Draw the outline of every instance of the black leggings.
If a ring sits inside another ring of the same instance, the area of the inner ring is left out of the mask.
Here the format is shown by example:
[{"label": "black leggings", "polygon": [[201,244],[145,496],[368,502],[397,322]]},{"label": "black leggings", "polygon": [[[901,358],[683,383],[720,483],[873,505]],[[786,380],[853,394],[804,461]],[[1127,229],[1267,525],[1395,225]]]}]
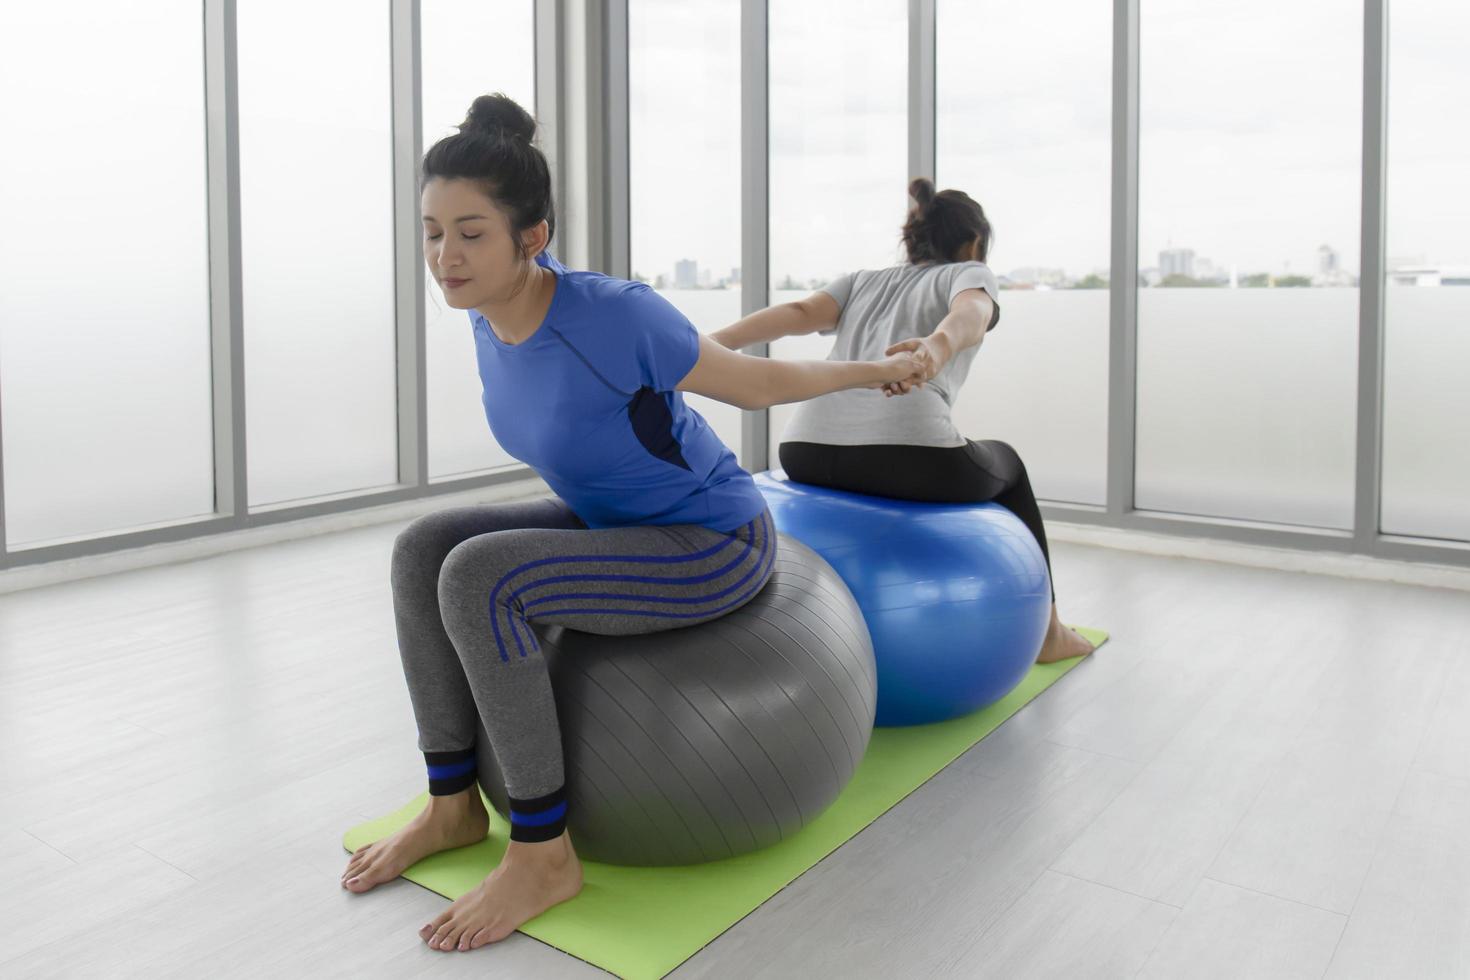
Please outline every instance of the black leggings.
[{"label": "black leggings", "polygon": [[996,440],[970,441],[964,446],[947,448],[892,444],[848,446],[786,441],[779,445],[779,460],[787,475],[794,481],[857,493],[923,502],[956,503],[994,502],[1013,512],[1027,527],[1040,545],[1050,573],[1050,557],[1041,514],[1022,459],[1009,444]]}]

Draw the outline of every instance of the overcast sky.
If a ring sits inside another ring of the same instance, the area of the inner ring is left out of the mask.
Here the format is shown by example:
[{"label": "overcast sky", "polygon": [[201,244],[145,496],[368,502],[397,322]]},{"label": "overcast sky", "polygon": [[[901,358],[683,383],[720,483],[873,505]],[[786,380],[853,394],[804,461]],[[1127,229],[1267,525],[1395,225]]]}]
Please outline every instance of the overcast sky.
[{"label": "overcast sky", "polygon": [[[1362,6],[1341,0],[1143,0],[1141,24],[1140,265],[1155,266],[1159,250],[1172,244],[1239,272],[1312,272],[1320,244],[1332,246],[1350,271],[1358,269],[1360,210]],[[974,0],[940,0],[938,8],[938,179],[980,199],[996,228],[991,263],[1001,272],[1028,266],[1060,267],[1077,276],[1108,265],[1112,7],[1094,0],[1037,0],[1024,4]],[[901,0],[771,0],[771,174],[773,275],[813,279],[896,260],[906,174],[907,5]],[[725,276],[739,261],[739,21],[737,0],[630,0],[634,265],[651,277],[687,256]],[[1470,5],[1453,0],[1399,0],[1393,6],[1391,112],[1390,255],[1450,263],[1470,263],[1470,200],[1461,175],[1470,169],[1470,141],[1459,124],[1470,87],[1463,42],[1470,36]]]},{"label": "overcast sky", "polygon": [[[1361,3],[1342,0],[1142,0],[1141,264],[1147,268],[1170,242],[1238,271],[1311,271],[1320,244],[1335,247],[1349,270],[1358,267],[1361,133]],[[991,262],[1000,273],[1026,266],[1061,267],[1078,276],[1109,263],[1110,4],[1096,0],[938,0],[938,182],[970,191],[985,206],[997,229]],[[821,278],[898,259],[897,230],[905,215],[907,7],[905,0],[771,0],[771,253],[775,277]],[[630,0],[633,265],[646,275],[668,274],[678,258],[693,258],[722,277],[740,263],[740,0]],[[1470,107],[1470,4],[1462,0],[1397,0],[1392,4],[1389,181],[1389,255],[1470,266],[1470,135],[1461,123]],[[475,92],[500,88],[533,105],[531,0],[424,0],[424,99],[426,143],[457,122]],[[21,4],[8,14],[3,71],[12,95],[53,70],[23,38],[61,28],[43,8]],[[38,133],[71,118],[65,109],[9,96],[0,105],[9,132]],[[380,128],[388,96],[383,92],[326,106],[327,123]],[[191,31],[198,5],[178,0],[158,13]],[[82,31],[72,40],[79,59],[103,39]],[[366,45],[381,43],[380,17],[373,19]]]}]

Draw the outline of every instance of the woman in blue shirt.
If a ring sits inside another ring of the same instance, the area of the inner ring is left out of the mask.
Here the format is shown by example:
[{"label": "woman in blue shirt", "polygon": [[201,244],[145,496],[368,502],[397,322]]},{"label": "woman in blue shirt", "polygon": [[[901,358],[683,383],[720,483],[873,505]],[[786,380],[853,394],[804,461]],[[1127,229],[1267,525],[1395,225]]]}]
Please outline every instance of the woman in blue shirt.
[{"label": "woman in blue shirt", "polygon": [[500,95],[477,98],[458,134],[441,139],[424,157],[421,178],[425,260],[450,305],[469,311],[488,422],[499,444],[545,479],[557,496],[536,501],[450,509],[414,521],[395,541],[391,573],[399,647],[428,772],[430,803],[406,828],[353,854],[342,881],[351,891],[365,892],[433,852],[477,842],[487,833],[488,819],[476,784],[477,721],[485,725],[510,796],[511,841],[500,867],[420,931],[432,949],[465,950],[496,941],[581,888],[581,870],[567,832],[562,746],[548,674],[532,625],[556,625],[601,634],[649,633],[716,619],[750,600],[769,579],[775,558],[775,533],[762,496],[704,419],[683,402],[687,390],[750,410],[856,387],[880,388],[916,378],[921,365],[910,351],[868,362],[782,361],[744,356],[701,337],[678,310],[644,284],[565,268],[546,252],[555,230],[550,171],[534,139],[535,122],[518,104]]}]

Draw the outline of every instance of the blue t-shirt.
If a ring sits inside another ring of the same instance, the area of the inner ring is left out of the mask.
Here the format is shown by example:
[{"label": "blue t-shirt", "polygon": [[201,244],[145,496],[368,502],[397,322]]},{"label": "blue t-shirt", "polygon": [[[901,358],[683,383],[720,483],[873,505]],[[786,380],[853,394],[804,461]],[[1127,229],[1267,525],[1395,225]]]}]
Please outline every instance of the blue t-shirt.
[{"label": "blue t-shirt", "polygon": [[510,345],[496,337],[484,317],[470,309],[487,419],[494,437],[509,454],[530,466],[590,528],[642,525],[695,524],[719,531],[733,531],[758,516],[766,506],[752,479],[703,418],[674,389],[698,360],[699,335],[686,318],[648,285],[566,268],[543,252],[536,261],[557,275],[556,291],[542,325],[523,343]]}]

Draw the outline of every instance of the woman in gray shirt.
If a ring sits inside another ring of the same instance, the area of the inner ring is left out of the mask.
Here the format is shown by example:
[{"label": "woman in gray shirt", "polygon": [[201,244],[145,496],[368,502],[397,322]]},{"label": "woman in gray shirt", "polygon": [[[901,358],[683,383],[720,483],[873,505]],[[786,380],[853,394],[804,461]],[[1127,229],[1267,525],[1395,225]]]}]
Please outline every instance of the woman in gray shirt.
[{"label": "woman in gray shirt", "polygon": [[[731,350],[798,334],[836,335],[830,360],[875,360],[905,350],[919,358],[920,371],[908,380],[876,389],[855,389],[824,395],[800,404],[779,448],[781,465],[794,481],[858,493],[929,502],[995,502],[1014,512],[1032,532],[1051,566],[1041,514],[1020,456],[1005,442],[968,440],[955,428],[950,409],[983,339],[999,320],[996,279],[985,263],[992,229],[980,205],[959,189],[936,192],[931,180],[919,177],[908,188],[914,204],[901,231],[909,262],[889,268],[848,273],[805,299],[761,310],[710,336]],[[1051,624],[1037,662],[1050,662],[1091,653],[1093,644],[1060,622],[1053,600]]]}]

